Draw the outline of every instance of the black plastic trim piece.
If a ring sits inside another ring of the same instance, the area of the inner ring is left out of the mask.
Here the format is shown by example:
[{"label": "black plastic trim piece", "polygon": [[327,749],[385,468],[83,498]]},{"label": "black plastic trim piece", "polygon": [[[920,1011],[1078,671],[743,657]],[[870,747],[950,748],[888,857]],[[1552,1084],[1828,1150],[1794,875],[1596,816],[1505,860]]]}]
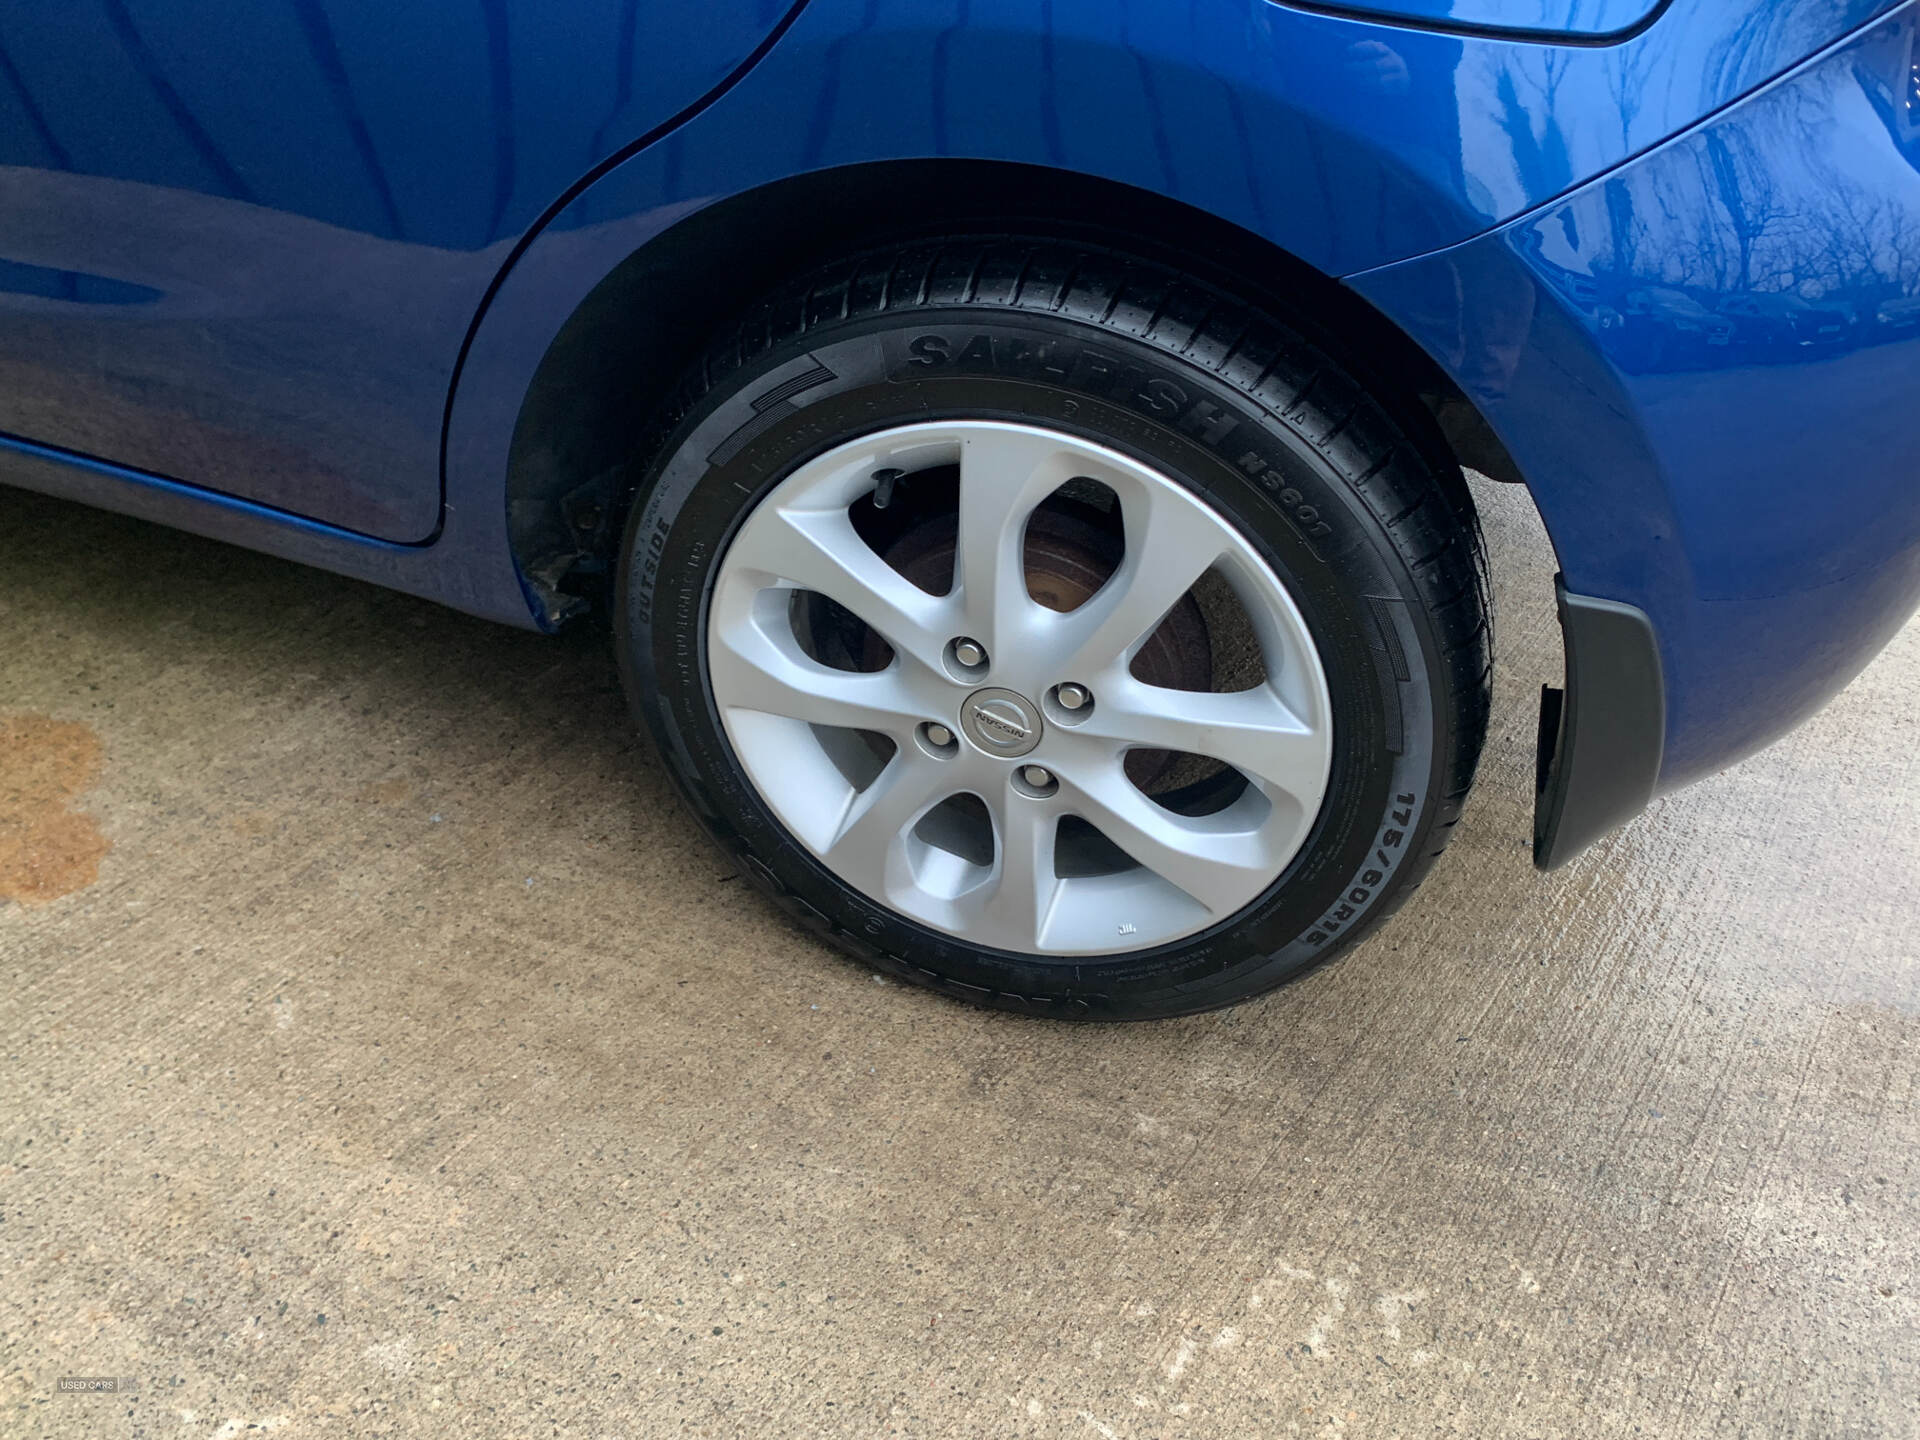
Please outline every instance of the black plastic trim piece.
[{"label": "black plastic trim piece", "polygon": [[1645,808],[1655,793],[1664,750],[1666,707],[1657,638],[1648,615],[1632,605],[1571,593],[1557,575],[1556,592],[1565,650],[1566,691],[1543,686],[1537,760],[1533,863],[1543,871],[1559,867]]},{"label": "black plastic trim piece", "polygon": [[1655,24],[1670,7],[1672,0],[1662,0],[1631,25],[1609,32],[1576,32],[1412,16],[1399,12],[1392,12],[1360,0],[1273,0],[1284,8],[1378,25],[1487,39],[1506,40],[1553,46],[1602,47],[1616,45],[1640,36]]}]

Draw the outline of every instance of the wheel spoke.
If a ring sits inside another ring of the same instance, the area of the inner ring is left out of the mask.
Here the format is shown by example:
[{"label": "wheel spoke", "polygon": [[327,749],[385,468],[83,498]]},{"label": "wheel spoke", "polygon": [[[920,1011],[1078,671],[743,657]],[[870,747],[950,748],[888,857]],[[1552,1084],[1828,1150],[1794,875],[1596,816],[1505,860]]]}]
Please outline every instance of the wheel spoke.
[{"label": "wheel spoke", "polygon": [[1227,549],[1231,539],[1218,519],[1182,491],[1164,487],[1121,493],[1126,549],[1121,566],[1094,597],[1069,617],[1066,629],[1071,638],[1069,652],[1060,660],[1060,673],[1088,677],[1125,669],[1135,653],[1181,599]]},{"label": "wheel spoke", "polygon": [[907,745],[899,750],[867,789],[856,792],[837,831],[821,852],[824,860],[841,874],[873,895],[885,895],[911,880],[905,849],[906,832],[931,808],[947,795],[945,766]]},{"label": "wheel spoke", "polygon": [[743,567],[829,597],[875,630],[895,649],[930,667],[936,665],[947,635],[941,617],[950,608],[943,597],[929,596],[884,562],[858,534],[844,508],[809,508],[796,505],[757,513],[735,541],[726,558],[729,567]]},{"label": "wheel spoke", "polygon": [[1007,948],[1040,949],[1047,919],[1060,883],[1055,871],[1055,845],[1059,815],[1051,805],[1010,794],[995,813],[996,864],[993,878],[984,891],[979,922],[983,942]]},{"label": "wheel spoke", "polygon": [[1116,762],[1096,772],[1062,777],[1064,808],[1081,816],[1138,863],[1163,878],[1214,913],[1223,914],[1246,903],[1250,885],[1273,872],[1272,856],[1259,831],[1216,830],[1203,821],[1177,816],[1155,804],[1127,779]]},{"label": "wheel spoke", "polygon": [[1258,784],[1298,796],[1317,794],[1329,762],[1329,738],[1298,716],[1267,687],[1228,693],[1191,692],[1143,685],[1130,680],[1110,683],[1092,717],[1080,729],[1088,737],[1112,739],[1130,747],[1178,751],[1222,761]]},{"label": "wheel spoke", "polygon": [[1027,592],[1023,544],[1027,522],[1035,508],[1074,473],[1058,438],[1010,427],[969,434],[961,452],[955,581],[969,633],[986,644],[990,656],[1011,656],[1030,630],[1040,609]]},{"label": "wheel spoke", "polygon": [[754,710],[822,725],[880,732],[903,744],[924,715],[902,679],[898,663],[879,672],[861,673],[833,669],[807,657],[790,638],[771,635],[754,617],[744,617],[727,626],[716,626],[708,660],[713,685],[729,709]]}]

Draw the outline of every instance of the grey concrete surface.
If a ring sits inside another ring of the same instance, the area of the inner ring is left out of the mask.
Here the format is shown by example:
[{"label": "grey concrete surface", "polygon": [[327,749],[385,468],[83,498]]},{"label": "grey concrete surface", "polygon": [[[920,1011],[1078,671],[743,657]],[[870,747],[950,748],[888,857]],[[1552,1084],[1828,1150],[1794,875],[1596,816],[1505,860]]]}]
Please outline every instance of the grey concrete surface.
[{"label": "grey concrete surface", "polygon": [[[1074,1028],[978,1012],[886,982],[797,934],[733,880],[678,809],[656,758],[631,735],[608,657],[593,636],[546,642],[303,569],[35,497],[0,492],[0,877],[10,842],[17,901],[0,905],[3,1431],[26,1435],[893,1436],[1911,1436],[1920,1433],[1920,860],[1920,628],[1910,628],[1830,709],[1784,744],[1676,798],[1554,877],[1527,863],[1533,693],[1558,667],[1546,548],[1522,494],[1482,489],[1501,584],[1497,713],[1477,792],[1453,851],[1390,929],[1328,970],[1235,1012],[1139,1028]],[[132,1395],[57,1394],[60,1375],[134,1376]]]}]

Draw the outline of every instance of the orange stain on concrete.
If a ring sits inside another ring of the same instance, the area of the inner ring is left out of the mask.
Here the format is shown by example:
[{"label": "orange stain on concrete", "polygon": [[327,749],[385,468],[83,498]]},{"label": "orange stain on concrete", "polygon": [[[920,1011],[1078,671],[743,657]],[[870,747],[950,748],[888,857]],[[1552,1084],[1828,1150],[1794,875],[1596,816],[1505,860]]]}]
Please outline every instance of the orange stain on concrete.
[{"label": "orange stain on concrete", "polygon": [[13,900],[26,905],[45,904],[97,881],[99,864],[111,846],[91,817],[71,809],[75,800],[98,780],[104,749],[90,726],[37,714],[19,714],[0,718],[0,901]]}]

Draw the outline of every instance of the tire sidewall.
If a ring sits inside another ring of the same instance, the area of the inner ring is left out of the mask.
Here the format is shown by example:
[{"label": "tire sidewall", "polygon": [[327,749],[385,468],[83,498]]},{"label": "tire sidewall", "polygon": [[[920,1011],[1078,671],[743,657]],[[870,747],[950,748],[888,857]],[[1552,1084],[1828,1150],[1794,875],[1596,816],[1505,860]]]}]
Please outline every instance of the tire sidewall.
[{"label": "tire sidewall", "polygon": [[[1426,850],[1445,738],[1435,694],[1444,672],[1409,569],[1380,518],[1299,428],[1214,372],[1130,337],[1061,317],[949,306],[823,325],[742,365],[690,406],[659,448],[625,532],[617,607],[618,649],[629,694],[700,820],[762,888],[878,965],[975,999],[1063,1013],[1179,1013],[1266,988],[1321,961],[1386,916]],[[1320,654],[1333,702],[1333,765],[1323,806],[1301,850],[1259,898],[1230,919],[1175,942],[1122,955],[1046,958],[981,949],[917,923],[850,888],[798,843],[758,796],[728,744],[706,677],[707,604],[728,544],[749,511],[795,468],[828,449],[879,429],[949,419],[997,419],[1067,431],[1130,455],[1184,485],[1233,522],[1294,596]]]}]

